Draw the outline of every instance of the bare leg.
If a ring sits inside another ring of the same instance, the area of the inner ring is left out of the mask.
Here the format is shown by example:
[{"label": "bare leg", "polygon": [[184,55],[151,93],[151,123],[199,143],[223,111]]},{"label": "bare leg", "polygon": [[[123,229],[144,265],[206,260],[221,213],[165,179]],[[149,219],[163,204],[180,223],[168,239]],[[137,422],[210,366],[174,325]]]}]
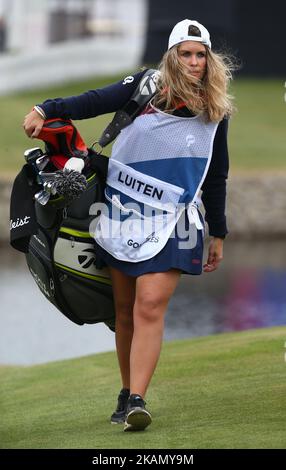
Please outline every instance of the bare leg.
[{"label": "bare leg", "polygon": [[169,300],[173,293],[178,283],[180,277],[181,271],[173,269],[164,273],[150,273],[140,276],[136,280],[136,297],[133,312],[134,326],[134,330],[130,355],[130,393],[138,394],[144,397],[159,358],[161,347],[164,325],[164,317]]},{"label": "bare leg", "polygon": [[123,388],[130,388],[130,352],[133,333],[133,309],[135,298],[135,294],[136,278],[124,274],[116,269],[109,267],[110,271],[114,296],[116,315],[115,334],[117,355],[122,379],[122,384]]}]

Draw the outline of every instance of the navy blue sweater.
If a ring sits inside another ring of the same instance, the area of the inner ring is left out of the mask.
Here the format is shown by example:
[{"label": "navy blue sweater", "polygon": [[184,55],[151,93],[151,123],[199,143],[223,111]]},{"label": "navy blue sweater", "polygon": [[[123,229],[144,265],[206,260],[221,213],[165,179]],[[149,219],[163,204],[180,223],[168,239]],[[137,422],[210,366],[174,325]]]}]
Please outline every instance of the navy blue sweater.
[{"label": "navy blue sweater", "polygon": [[[60,117],[64,119],[80,120],[95,117],[103,114],[115,112],[120,109],[127,103],[145,72],[143,71],[101,89],[91,90],[80,95],[63,98],[49,99],[39,105],[44,111],[48,120],[49,119]],[[227,143],[228,119],[223,119],[218,126],[214,141],[212,158],[206,178],[202,186],[202,200],[206,211],[205,218],[209,227],[209,234],[213,236],[223,237],[227,234],[227,230],[225,212],[226,188],[226,181],[228,174],[229,163]],[[187,109],[182,108],[175,113],[182,113],[186,115]]]}]

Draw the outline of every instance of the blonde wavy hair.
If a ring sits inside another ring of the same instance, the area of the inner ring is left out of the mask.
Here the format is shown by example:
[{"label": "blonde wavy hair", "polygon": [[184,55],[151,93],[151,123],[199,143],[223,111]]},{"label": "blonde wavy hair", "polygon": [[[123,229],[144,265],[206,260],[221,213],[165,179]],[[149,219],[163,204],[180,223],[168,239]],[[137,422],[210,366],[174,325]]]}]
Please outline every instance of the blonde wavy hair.
[{"label": "blonde wavy hair", "polygon": [[154,106],[168,113],[172,113],[180,102],[184,102],[190,111],[196,115],[204,113],[208,121],[219,122],[225,116],[229,116],[234,112],[233,98],[228,92],[229,83],[232,78],[232,72],[236,67],[230,58],[226,54],[213,52],[206,46],[206,72],[204,78],[200,80],[194,77],[189,74],[187,68],[180,59],[178,53],[179,45],[173,47],[165,53],[159,66],[161,74],[157,84],[157,91],[153,102]]}]

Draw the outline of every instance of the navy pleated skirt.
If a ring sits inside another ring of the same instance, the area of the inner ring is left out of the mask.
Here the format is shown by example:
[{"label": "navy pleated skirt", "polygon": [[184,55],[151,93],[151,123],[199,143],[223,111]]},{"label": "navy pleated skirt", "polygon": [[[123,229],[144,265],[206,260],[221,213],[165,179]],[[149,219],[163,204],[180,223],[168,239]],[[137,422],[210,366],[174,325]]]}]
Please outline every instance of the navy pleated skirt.
[{"label": "navy pleated skirt", "polygon": [[[182,248],[182,246],[187,246],[188,236],[181,237],[178,228],[179,221],[172,235],[163,249],[154,257],[144,261],[138,262],[130,262],[118,260],[101,247],[95,241],[96,267],[99,269],[108,266],[115,268],[127,275],[136,277],[148,273],[161,272],[165,272],[173,268],[179,269],[185,274],[198,275],[202,273],[203,251],[203,244],[204,234],[202,230],[197,230],[197,242],[195,248]],[[189,227],[188,217],[184,217],[185,231],[185,235],[188,233]],[[200,217],[203,223],[203,218],[200,213]]]}]

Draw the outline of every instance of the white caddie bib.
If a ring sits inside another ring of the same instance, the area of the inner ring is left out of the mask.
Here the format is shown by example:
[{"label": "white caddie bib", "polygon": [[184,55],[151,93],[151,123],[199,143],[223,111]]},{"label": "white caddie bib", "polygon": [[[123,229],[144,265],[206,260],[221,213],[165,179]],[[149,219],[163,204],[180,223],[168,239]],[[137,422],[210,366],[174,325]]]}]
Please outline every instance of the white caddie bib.
[{"label": "white caddie bib", "polygon": [[98,244],[117,259],[132,262],[140,262],[151,258],[161,251],[174,231],[175,226],[186,207],[190,224],[194,224],[197,229],[203,229],[197,210],[197,197],[208,170],[212,154],[213,142],[218,123],[207,122],[200,116],[189,118],[178,117],[156,110],[155,113],[142,115],[136,118],[132,124],[122,130],[115,143],[109,163],[107,182],[105,193],[107,206],[98,219],[94,236]]}]

